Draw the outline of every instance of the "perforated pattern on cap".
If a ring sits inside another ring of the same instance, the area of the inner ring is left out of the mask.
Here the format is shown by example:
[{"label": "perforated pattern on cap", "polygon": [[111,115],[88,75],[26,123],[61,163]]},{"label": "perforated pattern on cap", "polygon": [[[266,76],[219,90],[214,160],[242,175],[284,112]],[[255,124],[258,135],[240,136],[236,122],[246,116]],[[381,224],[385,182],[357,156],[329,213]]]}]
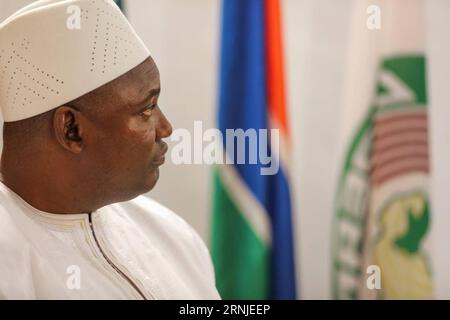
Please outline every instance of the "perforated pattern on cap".
[{"label": "perforated pattern on cap", "polygon": [[12,42],[6,45],[6,51],[3,47],[0,51],[0,82],[1,84],[0,91],[4,97],[3,101],[5,106],[10,106],[12,109],[23,108],[36,102],[37,99],[44,100],[48,99],[52,95],[59,95],[64,81],[58,78],[35,65],[32,60],[27,58],[30,44],[30,43],[25,37],[19,44]]},{"label": "perforated pattern on cap", "polygon": [[[110,0],[87,0],[75,1],[38,1],[18,12],[0,26],[0,103],[5,121],[16,121],[42,113],[64,104],[107,83],[135,67],[149,56],[147,49],[116,5]],[[77,4],[81,13],[81,29],[68,29],[66,22],[70,15],[66,8]]]}]

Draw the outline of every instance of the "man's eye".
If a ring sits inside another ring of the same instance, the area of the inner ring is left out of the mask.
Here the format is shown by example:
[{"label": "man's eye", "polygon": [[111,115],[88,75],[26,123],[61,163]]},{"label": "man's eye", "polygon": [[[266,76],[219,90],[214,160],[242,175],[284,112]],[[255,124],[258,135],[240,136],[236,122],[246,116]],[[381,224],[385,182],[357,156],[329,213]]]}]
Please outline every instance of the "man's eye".
[{"label": "man's eye", "polygon": [[152,111],[155,109],[156,105],[151,105],[147,107],[142,113],[143,116],[150,117],[152,115]]}]

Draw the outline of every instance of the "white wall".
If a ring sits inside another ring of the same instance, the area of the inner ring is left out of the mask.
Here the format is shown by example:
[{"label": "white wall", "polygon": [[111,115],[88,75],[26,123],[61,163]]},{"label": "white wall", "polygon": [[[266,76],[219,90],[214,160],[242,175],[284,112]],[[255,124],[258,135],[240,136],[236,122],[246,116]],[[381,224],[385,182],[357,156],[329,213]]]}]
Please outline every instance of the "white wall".
[{"label": "white wall", "polygon": [[301,293],[303,298],[315,298],[320,299],[329,298],[331,259],[330,237],[333,214],[333,207],[338,165],[337,152],[339,123],[338,122],[342,98],[348,26],[351,1],[319,0],[314,1],[302,0],[284,1],[286,41],[286,55],[287,61],[286,70],[288,78],[288,98],[291,114],[290,120],[294,139],[294,157],[295,169],[293,173],[294,185],[294,197],[297,207],[295,214],[297,240],[297,264],[299,268]]},{"label": "white wall", "polygon": [[432,178],[431,182],[432,206],[431,253],[433,264],[434,283],[436,297],[450,299],[450,280],[449,276],[450,266],[450,147],[449,139],[450,135],[450,40],[448,34],[450,27],[450,0],[434,0],[427,3],[427,12],[428,24],[427,28],[428,68],[430,111],[431,164]]}]

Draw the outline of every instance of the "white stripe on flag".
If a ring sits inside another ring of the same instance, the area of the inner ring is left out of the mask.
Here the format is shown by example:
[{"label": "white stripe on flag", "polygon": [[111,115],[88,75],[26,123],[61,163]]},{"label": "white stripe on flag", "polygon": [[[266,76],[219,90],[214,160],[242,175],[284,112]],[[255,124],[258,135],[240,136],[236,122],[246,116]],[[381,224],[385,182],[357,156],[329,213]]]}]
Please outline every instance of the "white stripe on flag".
[{"label": "white stripe on flag", "polygon": [[221,165],[219,168],[219,172],[221,176],[223,184],[238,208],[259,238],[266,244],[271,245],[271,231],[269,215],[253,194],[247,188],[232,165]]}]

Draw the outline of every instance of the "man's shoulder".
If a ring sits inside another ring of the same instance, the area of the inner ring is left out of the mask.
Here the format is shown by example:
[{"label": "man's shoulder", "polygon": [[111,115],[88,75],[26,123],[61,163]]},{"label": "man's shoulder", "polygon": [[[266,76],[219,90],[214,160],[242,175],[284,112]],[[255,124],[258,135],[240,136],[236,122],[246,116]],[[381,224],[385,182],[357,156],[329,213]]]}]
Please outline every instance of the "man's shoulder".
[{"label": "man's shoulder", "polygon": [[115,204],[110,206],[115,212],[110,217],[116,221],[115,224],[116,228],[123,230],[125,234],[132,230],[136,233],[151,240],[154,243],[158,243],[165,248],[177,249],[174,251],[189,253],[193,257],[197,257],[199,263],[208,265],[211,270],[209,252],[205,243],[196,230],[183,219],[171,210],[158,202],[146,196],[140,196],[130,201]]},{"label": "man's shoulder", "polygon": [[198,236],[195,230],[184,219],[162,204],[147,196],[139,196],[129,201],[118,203],[110,206],[120,211],[126,218],[130,219],[140,227],[149,231],[158,231],[159,233],[180,238],[186,237],[190,238]]},{"label": "man's shoulder", "polygon": [[11,214],[12,214],[11,210],[7,209],[4,203],[1,203],[1,196],[0,198],[0,224],[1,228],[0,233],[0,249],[4,248],[8,244],[13,244],[16,240],[17,237],[21,234],[18,227],[17,222]]},{"label": "man's shoulder", "polygon": [[142,214],[144,218],[155,220],[160,220],[166,223],[172,223],[180,227],[185,228],[191,228],[189,224],[182,218],[177,214],[167,207],[155,200],[147,196],[142,195],[135,198],[127,202],[119,203],[123,208],[130,209],[129,213],[133,215],[137,215]]},{"label": "man's shoulder", "polygon": [[130,201],[116,204],[110,208],[115,211],[107,215],[116,220],[114,229],[119,232],[114,232],[114,234],[119,234],[125,238],[129,239],[124,241],[130,243],[135,240],[140,243],[152,248],[152,250],[159,251],[161,257],[168,260],[171,264],[178,265],[180,274],[189,274],[191,278],[197,276],[206,288],[212,292],[212,296],[219,297],[214,285],[214,271],[210,255],[207,246],[195,229],[191,226],[181,217],[163,205],[147,196],[140,196]]},{"label": "man's shoulder", "polygon": [[11,194],[7,193],[3,185],[0,182],[0,223],[1,229],[0,236],[0,240],[7,241],[5,240],[11,239],[11,234],[13,230],[16,231],[18,222],[16,218],[17,218],[19,208],[13,198]]},{"label": "man's shoulder", "polygon": [[0,256],[4,256],[4,259],[0,259],[0,266],[4,266],[5,262],[14,260],[13,257],[19,259],[20,255],[24,252],[24,248],[30,245],[27,239],[27,226],[28,220],[20,213],[21,209],[16,200],[14,195],[9,192],[4,185],[0,183]]},{"label": "man's shoulder", "polygon": [[155,200],[147,196],[142,195],[126,202],[119,203],[121,206],[134,209],[141,210],[147,214],[153,216],[157,218],[168,219],[180,221],[185,221],[174,212],[167,207]]}]

